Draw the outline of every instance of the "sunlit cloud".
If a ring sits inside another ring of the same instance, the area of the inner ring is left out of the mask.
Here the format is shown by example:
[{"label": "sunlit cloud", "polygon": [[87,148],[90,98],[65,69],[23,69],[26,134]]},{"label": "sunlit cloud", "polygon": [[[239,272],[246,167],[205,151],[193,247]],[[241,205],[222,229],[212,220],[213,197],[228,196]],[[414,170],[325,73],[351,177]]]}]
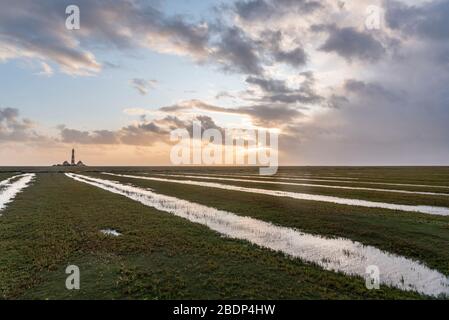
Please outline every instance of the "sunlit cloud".
[{"label": "sunlit cloud", "polygon": [[[352,2],[297,0],[258,0],[210,1],[210,10],[187,16],[176,14],[154,2],[120,0],[111,2],[79,0],[74,2],[82,9],[81,30],[66,30],[64,21],[66,5],[74,1],[51,0],[40,6],[31,0],[24,0],[3,6],[0,15],[0,64],[12,69],[14,61],[44,82],[60,77],[73,79],[65,90],[96,98],[91,112],[99,120],[84,127],[80,119],[73,123],[57,110],[49,115],[46,125],[58,126],[54,134],[19,115],[36,106],[46,105],[47,101],[31,102],[24,100],[10,109],[2,105],[0,123],[0,139],[2,143],[45,141],[58,146],[76,144],[88,147],[92,151],[95,147],[153,149],[157,146],[166,152],[170,130],[178,128],[188,128],[194,119],[203,119],[205,126],[222,128],[235,125],[269,128],[280,132],[281,159],[287,163],[328,164],[376,163],[393,164],[414,160],[418,163],[444,163],[448,161],[449,118],[447,94],[449,81],[448,1],[357,1]],[[366,24],[368,6],[378,6],[383,14],[379,18],[379,28],[369,29]],[[108,92],[95,89],[105,87],[117,77],[122,85]],[[82,76],[89,76],[93,86],[89,90],[78,82]],[[163,74],[152,72],[163,63],[168,71]],[[202,72],[190,73],[192,65]],[[186,87],[179,91],[179,82]]]}]

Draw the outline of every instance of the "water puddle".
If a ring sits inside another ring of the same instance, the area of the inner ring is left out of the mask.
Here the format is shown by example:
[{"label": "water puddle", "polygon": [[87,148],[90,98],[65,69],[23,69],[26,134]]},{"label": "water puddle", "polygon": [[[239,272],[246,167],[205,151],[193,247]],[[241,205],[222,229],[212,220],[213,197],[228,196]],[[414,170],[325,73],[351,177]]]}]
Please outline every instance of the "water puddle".
[{"label": "water puddle", "polygon": [[[219,176],[238,177],[254,178],[265,179],[273,179],[289,181],[307,181],[324,182],[328,182],[348,184],[364,184],[375,185],[398,186],[415,187],[436,188],[449,189],[449,186],[436,185],[416,184],[396,183],[380,182],[358,181],[337,180],[321,179],[315,178],[313,179],[309,178],[305,178],[294,176],[285,177],[277,175],[273,176],[264,176],[253,174],[255,175],[241,175],[219,174],[208,174],[208,176],[216,176],[221,177]],[[343,179],[351,179],[349,178],[340,178]],[[361,179],[355,178],[353,178],[359,180]],[[202,175],[200,174],[195,174],[196,175]]]},{"label": "water puddle", "polygon": [[[160,176],[179,177],[195,179],[216,180],[228,181],[239,182],[244,182],[265,184],[286,185],[308,187],[314,187],[335,189],[354,190],[372,191],[381,192],[395,193],[414,194],[422,195],[445,196],[449,196],[449,194],[445,193],[426,192],[389,189],[370,188],[362,187],[355,187],[341,186],[327,185],[317,184],[297,183],[288,182],[270,181],[254,180],[244,179],[228,178],[194,175],[195,176],[187,175],[161,174],[156,175]],[[247,176],[240,176],[243,177],[249,177]]]},{"label": "water puddle", "polygon": [[35,176],[35,174],[25,174],[21,175],[15,176],[0,182],[2,188],[0,191],[0,211],[4,209],[8,203],[10,203],[15,197],[15,196],[28,186]]},{"label": "water puddle", "polygon": [[364,277],[368,266],[377,266],[381,272],[380,283],[408,291],[412,290],[427,295],[436,296],[449,294],[449,278],[417,261],[382,251],[377,248],[342,238],[331,239],[305,233],[290,228],[277,226],[270,223],[248,217],[239,216],[233,213],[194,203],[174,197],[159,194],[140,188],[121,184],[115,181],[94,178],[70,173],[65,174],[75,180],[124,196],[148,206],[187,219],[192,222],[204,225],[217,232],[230,238],[246,240],[258,246],[282,252],[294,258],[298,258],[304,261],[316,264],[327,270],[344,273],[348,275]]},{"label": "water puddle", "polygon": [[101,233],[108,236],[112,236],[117,237],[122,235],[123,234],[117,231],[118,230],[110,229],[103,229],[99,231],[101,232]]},{"label": "water puddle", "polygon": [[441,207],[418,205],[406,205],[378,202],[363,200],[342,198],[333,196],[329,196],[309,194],[282,191],[251,188],[237,186],[211,182],[186,180],[178,180],[161,178],[114,174],[110,173],[103,173],[107,175],[154,181],[175,183],[189,185],[215,188],[227,190],[261,194],[278,197],[287,197],[299,200],[314,201],[326,202],[344,205],[386,209],[403,211],[420,213],[436,215],[449,216],[449,208],[445,207]]}]

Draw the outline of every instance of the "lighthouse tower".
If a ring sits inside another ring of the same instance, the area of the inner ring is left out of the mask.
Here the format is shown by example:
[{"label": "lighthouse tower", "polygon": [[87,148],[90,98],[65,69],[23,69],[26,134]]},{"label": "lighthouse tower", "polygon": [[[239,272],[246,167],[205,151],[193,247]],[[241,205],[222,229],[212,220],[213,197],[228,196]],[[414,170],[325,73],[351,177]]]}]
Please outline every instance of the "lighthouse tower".
[{"label": "lighthouse tower", "polygon": [[75,151],[73,148],[72,151],[71,164],[72,166],[76,165],[75,160]]}]

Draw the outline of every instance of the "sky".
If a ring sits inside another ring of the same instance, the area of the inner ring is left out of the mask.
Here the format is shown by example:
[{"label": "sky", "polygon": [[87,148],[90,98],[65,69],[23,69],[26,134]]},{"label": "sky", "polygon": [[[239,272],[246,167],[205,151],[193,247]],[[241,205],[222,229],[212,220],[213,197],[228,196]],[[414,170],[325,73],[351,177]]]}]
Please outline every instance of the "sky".
[{"label": "sky", "polygon": [[[281,165],[449,165],[449,1],[363,0],[352,1],[282,0],[44,0],[0,1],[0,165],[50,165],[68,160],[71,148],[76,148],[78,158],[89,165],[170,165],[170,132],[175,129],[190,128],[193,121],[201,121],[204,128],[263,128],[279,132],[279,156]],[[74,4],[80,9],[80,29],[66,29],[66,8]]]}]

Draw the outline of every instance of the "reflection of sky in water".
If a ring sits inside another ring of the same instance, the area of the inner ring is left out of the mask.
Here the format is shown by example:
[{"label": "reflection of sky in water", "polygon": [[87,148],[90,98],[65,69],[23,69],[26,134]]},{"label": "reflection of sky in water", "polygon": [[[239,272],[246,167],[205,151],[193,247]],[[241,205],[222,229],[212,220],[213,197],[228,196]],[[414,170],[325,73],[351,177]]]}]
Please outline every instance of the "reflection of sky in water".
[{"label": "reflection of sky in water", "polygon": [[206,226],[215,231],[232,238],[247,240],[259,246],[281,252],[308,262],[315,263],[327,270],[339,271],[349,275],[365,276],[366,268],[371,265],[379,266],[380,274],[380,283],[404,290],[415,290],[421,293],[429,295],[449,294],[449,279],[438,271],[432,270],[420,263],[400,256],[384,252],[374,247],[368,246],[344,238],[329,239],[300,232],[289,228],[276,226],[270,223],[247,217],[243,217],[224,211],[172,197],[158,194],[144,189],[122,184],[112,181],[94,178],[73,174],[65,174],[78,181],[90,184],[111,192],[125,196],[161,211],[169,212],[175,215]]},{"label": "reflection of sky in water", "polygon": [[[308,181],[340,183],[353,184],[358,184],[381,185],[399,186],[414,187],[437,188],[449,189],[449,186],[434,185],[416,184],[394,183],[377,182],[363,181],[353,181],[337,180],[340,179],[353,179],[351,178],[345,178],[331,179],[333,180],[318,178],[314,179],[310,178],[305,178],[298,176],[290,176],[287,178],[283,176],[279,175],[272,176],[266,177],[268,176],[254,175],[244,175],[214,174],[207,174],[210,176],[227,176],[236,177],[234,176],[264,179],[286,180],[291,181]],[[200,175],[199,173],[195,175]],[[356,180],[361,180],[357,178]]]},{"label": "reflection of sky in water", "polygon": [[[446,216],[449,216],[449,208],[419,205],[406,205],[386,203],[363,200],[342,198],[333,196],[318,195],[292,192],[242,187],[233,185],[229,185],[211,182],[186,180],[176,180],[160,178],[128,175],[116,175],[124,177],[156,181],[177,183],[181,184],[192,185],[215,188],[252,193],[269,195],[279,197],[287,197],[300,200],[318,201],[346,205],[374,208],[379,208],[404,211]],[[110,175],[115,175],[115,174],[106,173]]]},{"label": "reflection of sky in water", "polygon": [[35,175],[33,174],[25,174],[23,175],[15,176],[0,182],[0,210],[3,210],[7,203],[8,203],[20,192],[31,182]]},{"label": "reflection of sky in water", "polygon": [[[160,174],[156,174],[159,176],[163,176],[180,177],[197,179],[216,180],[230,181],[255,183],[264,184],[285,185],[296,186],[308,187],[327,188],[335,189],[354,190],[375,191],[395,193],[415,194],[426,195],[449,196],[449,194],[443,193],[428,192],[414,191],[401,190],[387,189],[383,189],[360,187],[336,186],[332,185],[312,184],[272,181],[253,180],[245,179],[229,178],[215,177],[196,175],[192,176],[188,175]],[[240,176],[243,177],[250,177],[248,176]]]},{"label": "reflection of sky in water", "polygon": [[104,229],[99,231],[105,235],[112,236],[118,237],[116,236],[120,236],[123,235],[116,230],[112,229]]},{"label": "reflection of sky in water", "polygon": [[10,185],[12,181],[18,178],[20,176],[13,176],[11,177],[6,179],[2,181],[0,181],[0,188],[5,188],[5,187]]}]

